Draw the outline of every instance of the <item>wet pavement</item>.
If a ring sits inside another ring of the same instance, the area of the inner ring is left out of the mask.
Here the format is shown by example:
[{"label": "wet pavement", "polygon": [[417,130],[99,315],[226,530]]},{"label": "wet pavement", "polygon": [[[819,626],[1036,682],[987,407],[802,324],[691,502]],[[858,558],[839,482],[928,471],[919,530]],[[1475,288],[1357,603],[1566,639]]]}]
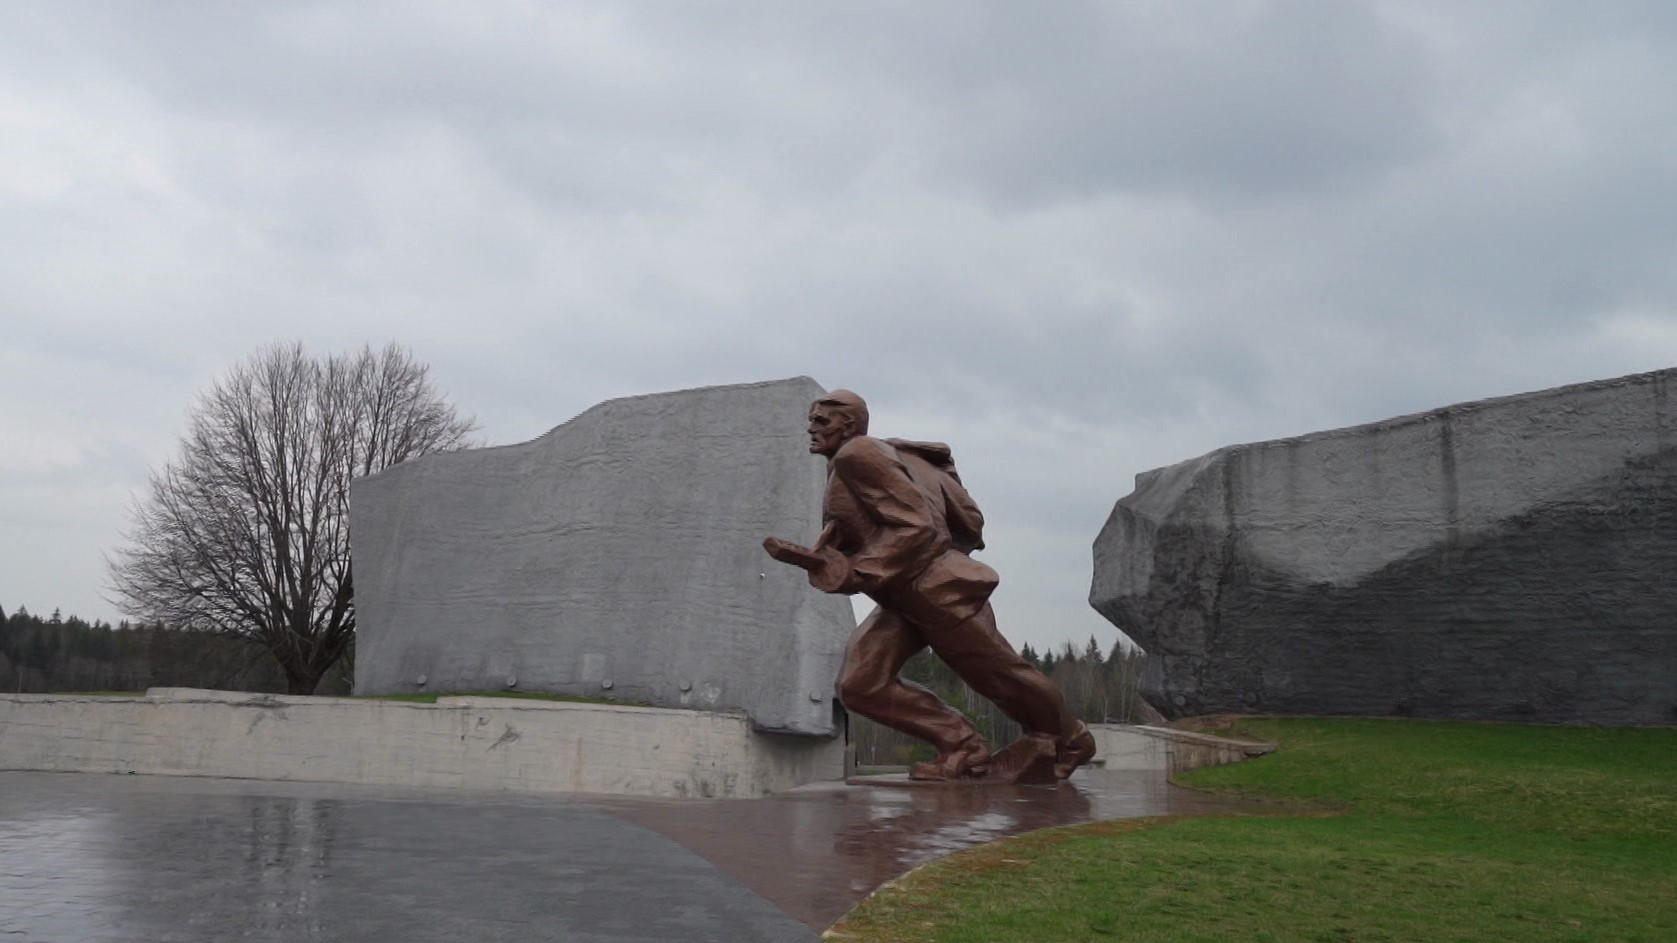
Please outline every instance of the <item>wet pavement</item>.
[{"label": "wet pavement", "polygon": [[930,860],[961,849],[1037,829],[1101,820],[1149,816],[1235,813],[1253,810],[1251,805],[1169,785],[1163,773],[1084,770],[1059,786],[925,785],[857,786],[821,784],[758,800],[595,800],[596,806],[669,837],[713,863],[808,926],[825,929],[877,887]]},{"label": "wet pavement", "polygon": [[444,941],[809,941],[879,885],[941,854],[1018,832],[1100,819],[1238,811],[1238,806],[1165,784],[1162,774],[1087,771],[1059,787],[926,787],[824,784],[758,800],[640,800],[389,789],[304,783],[0,771],[0,943],[103,943],[107,941]]}]

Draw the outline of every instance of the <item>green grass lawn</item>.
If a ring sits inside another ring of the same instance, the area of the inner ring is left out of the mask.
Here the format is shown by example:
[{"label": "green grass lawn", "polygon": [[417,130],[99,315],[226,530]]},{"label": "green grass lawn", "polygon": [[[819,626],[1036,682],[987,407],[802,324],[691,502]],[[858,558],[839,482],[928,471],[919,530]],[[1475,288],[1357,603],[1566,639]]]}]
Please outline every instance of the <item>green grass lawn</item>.
[{"label": "green grass lawn", "polygon": [[918,943],[1068,941],[1384,943],[1388,941],[1602,941],[1606,943],[1677,942],[1677,729],[1569,728],[1365,719],[1290,718],[1238,720],[1229,735],[1280,742],[1274,756],[1183,775],[1182,784],[1281,800],[1286,811],[1275,815],[1112,822],[1033,833],[958,854],[921,869],[869,899],[830,932],[833,940]]}]

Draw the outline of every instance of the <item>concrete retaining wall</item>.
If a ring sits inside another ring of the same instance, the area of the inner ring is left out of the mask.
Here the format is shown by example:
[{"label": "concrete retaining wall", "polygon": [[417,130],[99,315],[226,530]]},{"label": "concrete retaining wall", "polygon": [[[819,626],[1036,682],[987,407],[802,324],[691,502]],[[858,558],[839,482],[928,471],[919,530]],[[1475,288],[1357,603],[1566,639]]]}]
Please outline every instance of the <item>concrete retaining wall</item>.
[{"label": "concrete retaining wall", "polygon": [[187,689],[153,689],[142,697],[96,697],[57,695],[0,695],[0,769],[200,776],[563,793],[577,792],[666,797],[751,797],[788,789],[811,781],[843,778],[843,740],[755,733],[744,714],[491,698],[442,698],[436,705],[341,698],[277,696]]},{"label": "concrete retaining wall", "polygon": [[1225,765],[1273,752],[1277,745],[1270,743],[1241,741],[1204,734],[1158,727],[1136,725],[1092,724],[1090,728],[1097,742],[1096,764],[1107,770],[1163,770],[1172,774],[1206,766]]},{"label": "concrete retaining wall", "polygon": [[820,531],[826,462],[807,452],[806,411],[823,387],[804,378],[630,397],[604,402],[528,443],[426,456],[353,482],[351,524],[357,615],[356,694],[516,690],[620,698],[664,707],[747,712],[755,726],[770,731],[832,737],[842,726],[832,695],[843,647],[856,624],[849,599],[811,589],[802,571],[773,563],[761,548],[765,535],[811,543]]}]

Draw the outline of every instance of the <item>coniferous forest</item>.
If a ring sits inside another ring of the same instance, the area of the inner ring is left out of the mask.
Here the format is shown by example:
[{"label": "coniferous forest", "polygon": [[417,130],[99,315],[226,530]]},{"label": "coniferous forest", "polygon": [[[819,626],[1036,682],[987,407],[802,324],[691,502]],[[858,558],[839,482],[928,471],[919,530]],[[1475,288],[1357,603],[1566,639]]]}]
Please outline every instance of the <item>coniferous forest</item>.
[{"label": "coniferous forest", "polygon": [[[56,610],[44,618],[21,607],[9,614],[0,607],[0,693],[97,692],[140,692],[149,687],[191,687],[275,693],[286,690],[285,677],[272,657],[247,639],[173,629],[159,624],[90,622],[73,615],[66,617]],[[344,670],[330,672],[319,693],[348,693],[350,685],[346,659]]]}]

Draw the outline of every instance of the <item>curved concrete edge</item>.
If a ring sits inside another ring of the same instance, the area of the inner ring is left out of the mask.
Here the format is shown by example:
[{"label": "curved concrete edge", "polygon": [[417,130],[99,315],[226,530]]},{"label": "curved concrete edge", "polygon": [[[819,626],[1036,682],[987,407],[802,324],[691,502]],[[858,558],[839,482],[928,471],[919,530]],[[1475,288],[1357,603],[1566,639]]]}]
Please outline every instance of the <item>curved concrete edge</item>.
[{"label": "curved concrete edge", "polygon": [[145,696],[0,695],[0,769],[217,777],[550,793],[590,793],[674,798],[763,796],[815,781],[843,778],[843,739],[757,733],[744,714],[628,706],[472,697],[443,698],[436,704],[168,688],[149,690]]},{"label": "curved concrete edge", "polygon": [[1091,724],[1090,729],[1098,743],[1095,763],[1108,770],[1162,770],[1172,774],[1207,766],[1225,765],[1274,752],[1278,748],[1275,743],[1234,740],[1207,734],[1145,725]]}]

